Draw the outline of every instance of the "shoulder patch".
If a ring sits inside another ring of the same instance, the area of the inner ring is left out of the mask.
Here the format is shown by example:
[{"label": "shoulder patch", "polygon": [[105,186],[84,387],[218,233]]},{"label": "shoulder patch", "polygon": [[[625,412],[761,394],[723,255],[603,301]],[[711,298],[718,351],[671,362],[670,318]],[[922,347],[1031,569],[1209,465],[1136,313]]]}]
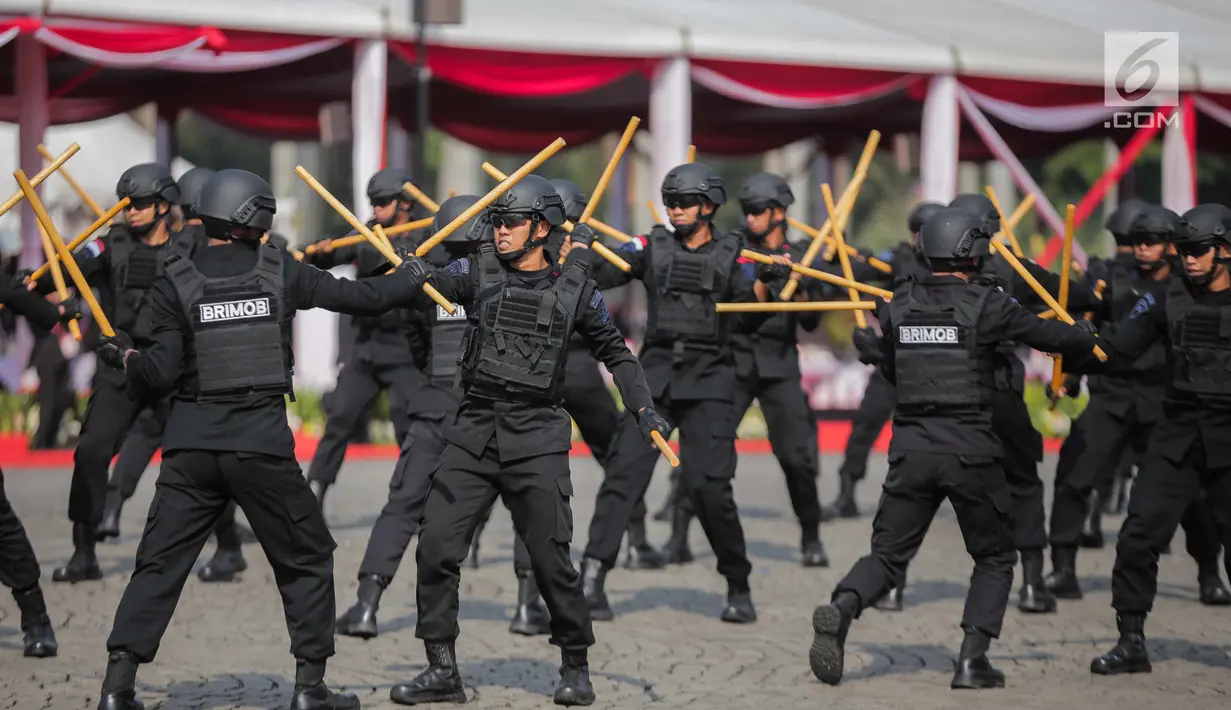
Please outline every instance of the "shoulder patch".
[{"label": "shoulder patch", "polygon": [[450,262],[446,268],[446,272],[455,275],[467,275],[470,271],[470,259],[466,258]]},{"label": "shoulder patch", "polygon": [[756,265],[750,260],[745,260],[741,257],[739,264],[741,270],[744,276],[750,280],[755,279],[756,277]]},{"label": "shoulder patch", "polygon": [[595,289],[589,303],[589,307],[599,312],[601,322],[605,325],[611,322],[610,315],[604,300],[599,290]]},{"label": "shoulder patch", "polygon": [[1155,298],[1152,292],[1147,292],[1135,304],[1129,316],[1129,319],[1136,318],[1149,311],[1155,304]]},{"label": "shoulder patch", "polygon": [[648,244],[648,237],[642,235],[634,237],[631,241],[621,244],[617,251],[642,251]]},{"label": "shoulder patch", "polygon": [[100,239],[94,239],[81,249],[82,253],[87,254],[93,258],[97,258],[106,250],[105,242]]}]

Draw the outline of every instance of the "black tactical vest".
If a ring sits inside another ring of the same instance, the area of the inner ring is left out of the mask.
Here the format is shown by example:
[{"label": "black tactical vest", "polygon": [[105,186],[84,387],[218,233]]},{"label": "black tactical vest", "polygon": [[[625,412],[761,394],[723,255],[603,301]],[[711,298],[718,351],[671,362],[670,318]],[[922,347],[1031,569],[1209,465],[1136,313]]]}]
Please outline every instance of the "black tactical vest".
[{"label": "black tactical vest", "polygon": [[108,246],[111,252],[110,257],[111,281],[113,289],[113,313],[109,314],[114,329],[126,331],[136,342],[148,341],[150,334],[150,322],[147,292],[162,274],[163,263],[172,251],[168,248],[177,243],[174,237],[158,247],[148,247],[143,244],[125,228],[115,228],[108,235]]},{"label": "black tactical vest", "polygon": [[467,330],[467,313],[464,306],[454,303],[455,313],[451,315],[437,304],[432,320],[428,364],[428,373],[432,383],[447,388],[455,387],[460,372],[459,363],[463,354],[462,344]]},{"label": "black tactical vest", "polygon": [[1171,344],[1172,389],[1218,405],[1221,410],[1231,406],[1231,306],[1215,307],[1196,304],[1182,278],[1173,277],[1167,293],[1166,315]]},{"label": "black tactical vest", "polygon": [[909,281],[897,287],[890,305],[894,341],[898,407],[904,410],[973,410],[990,407],[996,384],[994,351],[977,343],[977,326],[991,287],[981,284],[971,284],[959,300],[942,306],[923,306],[912,297],[917,284]]},{"label": "black tactical vest", "polygon": [[650,297],[656,301],[649,309],[646,340],[649,344],[674,346],[678,343],[717,346],[726,342],[725,325],[713,305],[729,290],[730,276],[743,242],[734,235],[717,237],[713,248],[703,253],[695,253],[683,247],[672,233],[657,225],[649,234],[654,282],[654,291]]},{"label": "black tactical vest", "polygon": [[510,286],[505,268],[497,257],[493,243],[484,242],[475,260],[479,273],[479,290],[463,345],[466,352],[463,376],[468,388],[477,387],[485,391],[500,391],[514,400],[554,401],[563,376],[569,341],[587,277],[584,268],[575,264],[566,265],[552,286],[536,289]]},{"label": "black tactical vest", "polygon": [[210,278],[201,273],[189,258],[173,257],[167,261],[166,268],[176,289],[186,320],[191,325],[192,342],[186,349],[185,376],[179,392],[200,402],[229,400],[251,395],[292,395],[291,312],[285,312],[284,295],[283,255],[275,246],[267,244],[259,247],[256,267],[248,273],[226,278]]}]

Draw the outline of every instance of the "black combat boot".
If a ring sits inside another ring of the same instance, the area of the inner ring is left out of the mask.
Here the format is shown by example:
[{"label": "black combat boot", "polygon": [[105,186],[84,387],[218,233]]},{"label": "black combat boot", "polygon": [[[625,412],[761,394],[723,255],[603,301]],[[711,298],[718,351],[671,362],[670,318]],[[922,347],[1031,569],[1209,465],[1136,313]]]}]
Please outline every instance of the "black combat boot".
[{"label": "black combat boot", "polygon": [[1102,675],[1111,675],[1127,673],[1151,673],[1152,668],[1145,643],[1144,628],[1146,613],[1118,613],[1116,619],[1120,636],[1116,646],[1109,652],[1093,660],[1090,667],[1091,673]]},{"label": "black combat boot", "polygon": [[1217,558],[1212,564],[1201,564],[1198,573],[1199,597],[1201,604],[1209,606],[1226,606],[1231,605],[1231,593],[1223,583],[1217,564]]},{"label": "black combat boot", "polygon": [[119,536],[120,532],[119,528],[122,508],[124,501],[120,491],[116,489],[108,489],[106,494],[102,521],[96,526],[96,540],[101,541]]},{"label": "black combat boot", "polygon": [[241,548],[218,546],[212,558],[198,570],[197,577],[204,583],[228,582],[235,581],[238,577],[247,567]]},{"label": "black combat boot", "polygon": [[457,668],[453,641],[424,641],[429,666],[422,672],[407,684],[395,685],[390,692],[390,699],[396,704],[411,705],[448,702],[461,704],[466,702],[464,687]]},{"label": "black combat boot", "polygon": [[904,587],[900,586],[895,586],[877,601],[873,603],[873,607],[881,611],[894,612],[899,612],[903,610],[903,605]]},{"label": "black combat boot", "polygon": [[138,663],[129,652],[118,651],[110,654],[108,664],[103,682],[101,696],[96,710],[144,710],[143,703],[135,698],[135,679]]},{"label": "black combat boot", "polygon": [[1102,506],[1100,492],[1096,489],[1090,491],[1087,495],[1085,516],[1079,539],[1080,546],[1089,549],[1101,549],[1105,543],[1101,525]]},{"label": "black combat boot", "polygon": [[811,669],[817,679],[829,685],[837,685],[842,679],[844,667],[844,645],[852,620],[857,618],[861,610],[861,603],[858,595],[851,591],[843,590],[835,593],[831,604],[817,607],[814,611],[812,622],[814,633],[814,638],[809,653],[809,658]]},{"label": "black combat boot", "polygon": [[1053,546],[1051,551],[1053,567],[1053,572],[1044,579],[1044,587],[1058,599],[1079,600],[1084,596],[1075,570],[1077,551],[1077,547],[1067,546]]},{"label": "black combat boot", "polygon": [[1020,551],[1023,574],[1023,582],[1019,595],[1019,610],[1028,613],[1052,613],[1056,611],[1056,598],[1043,586],[1043,553],[1041,549],[1033,549]]},{"label": "black combat boot", "polygon": [[823,518],[827,520],[842,518],[857,518],[861,516],[856,500],[855,492],[856,482],[848,476],[841,474],[839,492],[833,503],[823,509]]},{"label": "black combat boot", "polygon": [[694,558],[689,546],[688,537],[689,529],[694,516],[692,512],[685,509],[681,506],[677,505],[673,511],[671,536],[664,547],[663,554],[667,564],[687,564],[693,562]]},{"label": "black combat boot", "polygon": [[963,626],[965,634],[955,672],[951,684],[951,689],[980,689],[1003,688],[1005,684],[1004,674],[992,666],[986,654],[990,646],[991,637],[977,629]]},{"label": "black combat boot", "polygon": [[721,620],[725,622],[743,624],[753,623],[758,619],[751,597],[750,589],[747,578],[740,580],[728,580],[728,588],[727,603],[721,614]]},{"label": "black combat boot", "polygon": [[247,526],[235,523],[235,536],[239,543],[244,544],[254,544],[259,542],[254,532]]},{"label": "black combat boot", "polygon": [[102,574],[95,552],[95,526],[87,523],[73,523],[73,536],[74,552],[67,564],[54,570],[52,576],[53,582],[64,582],[75,583],[88,580],[97,580],[102,578]]},{"label": "black combat boot", "polygon": [[389,578],[370,574],[364,574],[359,576],[359,585],[356,604],[336,620],[335,633],[367,640],[378,636],[378,630],[376,614],[381,596],[391,580]]},{"label": "black combat boot", "polygon": [[326,664],[325,660],[313,661],[296,658],[296,677],[293,697],[290,706],[291,710],[357,710],[361,707],[360,700],[354,694],[344,693],[335,693],[328,688],[324,681]]},{"label": "black combat boot", "polygon": [[554,693],[554,704],[562,706],[589,706],[595,702],[595,695],[588,671],[588,655],[586,649],[578,651],[562,650],[562,663],[560,669],[560,681]]},{"label": "black combat boot", "polygon": [[829,567],[829,559],[819,536],[819,525],[810,527],[802,536],[801,549],[801,564],[805,567]]},{"label": "black combat boot", "polygon": [[331,484],[325,481],[309,479],[309,487],[313,495],[316,499],[323,513],[324,510],[324,504],[327,492]]},{"label": "black combat boot", "polygon": [[604,588],[607,572],[600,561],[588,557],[583,559],[580,570],[582,579],[584,597],[589,610],[592,621],[609,621],[613,619],[614,615],[610,607]]},{"label": "black combat boot", "polygon": [[639,570],[654,570],[663,568],[665,564],[662,554],[648,542],[646,531],[646,523],[644,517],[630,521],[627,531],[628,549],[624,566],[628,569]]},{"label": "black combat boot", "polygon": [[45,604],[41,589],[37,584],[32,588],[21,592],[14,590],[12,594],[20,610],[21,618],[20,626],[24,634],[24,656],[42,658],[57,656],[58,646]]},{"label": "black combat boot", "polygon": [[550,617],[543,605],[538,587],[532,573],[521,571],[517,573],[518,579],[518,603],[509,627],[510,633],[527,636],[542,635],[550,633]]},{"label": "black combat boot", "polygon": [[671,520],[675,509],[678,503],[681,492],[680,480],[681,468],[678,465],[671,470],[669,482],[669,490],[662,506],[653,516],[654,520],[661,522],[665,522]]}]

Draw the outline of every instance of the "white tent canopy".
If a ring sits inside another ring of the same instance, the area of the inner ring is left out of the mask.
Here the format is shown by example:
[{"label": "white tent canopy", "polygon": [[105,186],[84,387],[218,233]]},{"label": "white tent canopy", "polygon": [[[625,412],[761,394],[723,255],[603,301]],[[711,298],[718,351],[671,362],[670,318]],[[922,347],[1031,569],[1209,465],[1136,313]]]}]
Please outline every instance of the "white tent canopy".
[{"label": "white tent canopy", "polygon": [[[432,39],[450,45],[556,53],[698,57],[938,73],[968,74],[1098,84],[1103,81],[1103,32],[1118,30],[1179,32],[1183,88],[1231,92],[1231,6],[1220,0],[901,0],[584,0],[463,0],[463,25],[433,28]],[[19,0],[5,4],[9,14],[54,14],[160,24],[197,25],[284,33],[406,39],[415,35],[410,0],[89,0]]]}]

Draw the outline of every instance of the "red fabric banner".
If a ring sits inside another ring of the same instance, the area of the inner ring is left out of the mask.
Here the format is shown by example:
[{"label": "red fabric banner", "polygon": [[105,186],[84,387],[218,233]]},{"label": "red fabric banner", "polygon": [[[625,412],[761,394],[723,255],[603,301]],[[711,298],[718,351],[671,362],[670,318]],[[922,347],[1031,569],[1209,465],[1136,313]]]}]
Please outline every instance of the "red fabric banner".
[{"label": "red fabric banner", "polygon": [[[611,84],[637,72],[649,71],[655,61],[649,58],[566,55],[475,49],[445,46],[431,46],[428,51],[428,65],[434,77],[471,90],[494,95],[522,97],[553,97],[589,92]],[[388,41],[392,53],[411,66],[415,65],[417,54],[414,43]]]}]

